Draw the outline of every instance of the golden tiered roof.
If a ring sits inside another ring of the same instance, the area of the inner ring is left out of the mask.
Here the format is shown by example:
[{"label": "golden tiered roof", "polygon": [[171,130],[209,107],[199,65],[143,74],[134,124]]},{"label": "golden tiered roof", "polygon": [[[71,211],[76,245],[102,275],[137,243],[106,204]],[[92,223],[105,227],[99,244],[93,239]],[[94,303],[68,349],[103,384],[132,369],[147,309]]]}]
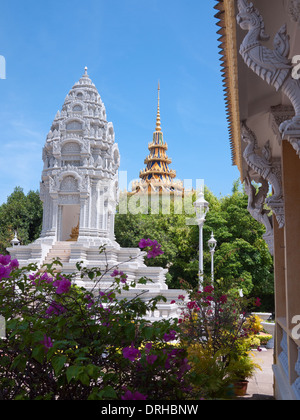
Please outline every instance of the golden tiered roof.
[{"label": "golden tiered roof", "polygon": [[164,142],[162,129],[161,128],[160,105],[160,84],[158,84],[158,99],[156,123],[156,127],[153,136],[153,141],[147,145],[150,153],[146,158],[144,162],[146,166],[146,168],[140,171],[139,177],[142,180],[133,184],[133,190],[137,191],[152,192],[176,192],[181,194],[183,191],[183,187],[181,182],[175,182],[176,175],[176,171],[170,169],[169,166],[172,162],[172,159],[167,156],[166,151],[168,150],[168,146],[166,142]]},{"label": "golden tiered roof", "polygon": [[156,123],[156,127],[153,136],[152,142],[148,144],[149,153],[144,162],[147,167],[141,170],[139,176],[140,180],[132,182],[132,192],[130,195],[138,193],[147,194],[157,194],[155,193],[163,194],[182,195],[184,194],[183,183],[180,181],[175,181],[176,176],[176,172],[168,167],[172,163],[172,159],[167,156],[166,151],[168,150],[168,146],[166,142],[164,142],[162,129],[161,128],[160,103],[160,85],[158,82],[158,99]]}]

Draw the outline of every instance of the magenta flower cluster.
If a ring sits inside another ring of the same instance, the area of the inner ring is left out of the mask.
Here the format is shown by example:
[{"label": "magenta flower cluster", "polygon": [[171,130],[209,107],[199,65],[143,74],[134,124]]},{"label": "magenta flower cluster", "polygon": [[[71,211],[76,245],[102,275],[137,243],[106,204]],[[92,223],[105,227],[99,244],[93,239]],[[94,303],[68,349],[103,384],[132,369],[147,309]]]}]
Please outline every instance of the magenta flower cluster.
[{"label": "magenta flower cluster", "polygon": [[[71,287],[71,281],[63,276],[59,275],[57,279],[53,279],[48,273],[37,273],[29,275],[29,279],[31,280],[33,285],[37,287],[41,286],[44,284],[52,285],[55,289],[55,293],[58,295],[62,295],[66,294],[70,291]],[[59,316],[65,313],[68,310],[62,304],[57,302],[54,299],[50,304],[46,311],[46,317],[49,318],[53,316]]]},{"label": "magenta flower cluster", "polygon": [[132,347],[127,347],[122,350],[123,356],[124,358],[129,360],[132,362],[133,362],[141,357],[141,352],[137,349],[133,347],[133,343],[131,346]]},{"label": "magenta flower cluster", "polygon": [[53,286],[56,287],[56,294],[61,295],[69,292],[69,291],[71,287],[71,282],[70,280],[65,278],[60,278],[62,279],[59,279],[54,282],[53,281]]},{"label": "magenta flower cluster", "polygon": [[165,342],[170,342],[175,340],[176,338],[176,331],[172,330],[168,333],[164,334],[163,338]]},{"label": "magenta flower cluster", "polygon": [[0,281],[5,278],[9,278],[10,275],[13,270],[19,267],[19,264],[17,260],[16,259],[12,260],[10,255],[0,255]]},{"label": "magenta flower cluster", "polygon": [[127,278],[128,278],[126,274],[124,272],[120,271],[119,271],[115,269],[111,275],[111,277],[116,278],[120,278],[121,282],[125,284],[127,282]]},{"label": "magenta flower cluster", "polygon": [[47,353],[50,349],[51,348],[53,347],[53,343],[50,337],[49,337],[45,335],[43,341],[41,341],[41,344],[45,345],[44,346],[45,352]]},{"label": "magenta flower cluster", "polygon": [[41,273],[37,273],[33,275],[29,275],[29,278],[34,286],[40,286],[43,284],[51,284],[55,287],[56,291],[55,289],[56,294],[61,295],[69,292],[71,287],[71,281],[68,279],[64,277],[60,276],[55,280],[46,273],[40,274]]},{"label": "magenta flower cluster", "polygon": [[52,301],[50,305],[46,311],[46,313],[48,317],[54,315],[58,316],[63,314],[66,312],[66,308],[62,305],[61,304],[54,301]]},{"label": "magenta flower cluster", "polygon": [[144,395],[137,391],[135,392],[134,393],[129,390],[126,390],[125,394],[122,397],[121,395],[121,400],[136,400],[134,401],[143,400],[147,400],[147,396]]},{"label": "magenta flower cluster", "polygon": [[161,246],[156,240],[152,241],[151,239],[142,239],[139,244],[139,248],[143,249],[145,248],[149,248],[147,255],[147,257],[148,259],[155,258],[160,255],[164,254],[165,253],[161,250]]},{"label": "magenta flower cluster", "polygon": [[146,360],[149,365],[153,365],[156,361],[158,357],[157,355],[151,354],[150,354],[152,347],[152,343],[147,343],[145,346],[145,352],[147,356],[146,355]]}]

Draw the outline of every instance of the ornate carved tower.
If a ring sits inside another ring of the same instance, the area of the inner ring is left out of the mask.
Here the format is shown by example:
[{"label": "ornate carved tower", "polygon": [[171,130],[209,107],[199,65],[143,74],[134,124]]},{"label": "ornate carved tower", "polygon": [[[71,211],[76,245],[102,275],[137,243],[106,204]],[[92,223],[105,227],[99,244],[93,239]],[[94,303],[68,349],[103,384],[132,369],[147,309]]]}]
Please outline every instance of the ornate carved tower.
[{"label": "ornate carved tower", "polygon": [[120,161],[118,146],[115,142],[113,123],[107,122],[105,107],[95,86],[89,77],[86,68],[83,76],[72,88],[66,98],[61,111],[57,113],[47,138],[43,153],[44,166],[40,191],[41,198],[44,204],[43,226],[41,238],[49,239],[53,242],[70,240],[98,245],[105,243],[110,245],[114,240],[114,217],[117,201],[118,182],[117,173]]}]

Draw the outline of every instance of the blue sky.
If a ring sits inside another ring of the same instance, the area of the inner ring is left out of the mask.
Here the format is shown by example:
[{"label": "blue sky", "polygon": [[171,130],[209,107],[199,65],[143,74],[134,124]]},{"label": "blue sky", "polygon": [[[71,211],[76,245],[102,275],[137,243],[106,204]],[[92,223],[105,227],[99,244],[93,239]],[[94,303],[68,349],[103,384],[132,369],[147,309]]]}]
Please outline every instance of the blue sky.
[{"label": "blue sky", "polygon": [[71,0],[2,0],[0,19],[0,54],[6,60],[6,80],[0,80],[0,203],[4,202],[17,185],[26,191],[39,189],[42,167],[42,149],[57,110],[61,110],[65,97],[73,85],[84,74],[84,67],[88,66],[88,73],[95,84],[105,105],[109,122],[113,122],[121,156],[121,171],[128,171],[128,181],[138,178],[140,169],[144,168],[144,160],[148,153],[147,144],[151,142],[156,120],[158,79],[161,85],[161,116],[164,138],[169,147],[168,154],[173,160],[171,168],[176,170],[178,179],[191,179],[195,187],[196,179],[204,179],[206,184],[217,196],[230,194],[233,182],[239,177],[238,169],[232,165],[220,67],[217,30],[213,0],[87,0],[83,1]]}]

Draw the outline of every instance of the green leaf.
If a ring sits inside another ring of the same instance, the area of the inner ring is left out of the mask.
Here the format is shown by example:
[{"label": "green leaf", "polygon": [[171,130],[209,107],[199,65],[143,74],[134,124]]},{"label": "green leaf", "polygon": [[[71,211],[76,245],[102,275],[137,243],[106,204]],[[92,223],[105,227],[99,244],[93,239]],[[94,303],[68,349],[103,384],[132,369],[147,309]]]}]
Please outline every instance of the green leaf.
[{"label": "green leaf", "polygon": [[22,282],[18,282],[18,286],[22,292],[23,293],[24,293],[25,287],[24,283]]},{"label": "green leaf", "polygon": [[45,356],[45,350],[44,345],[39,345],[35,347],[32,352],[32,357],[40,363],[42,364],[44,360]]},{"label": "green leaf", "polygon": [[80,372],[78,376],[78,378],[81,382],[84,385],[89,386],[90,384],[90,378],[88,374],[84,372]]},{"label": "green leaf", "polygon": [[88,274],[88,276],[92,281],[94,279],[95,275],[95,273],[90,271]]},{"label": "green leaf", "polygon": [[56,375],[59,375],[62,370],[64,367],[67,361],[67,356],[61,355],[63,356],[56,356],[56,357],[52,359],[52,365],[54,369]]},{"label": "green leaf", "polygon": [[40,331],[35,331],[32,335],[32,341],[36,343],[41,343],[39,342],[43,341],[44,337],[44,333]]},{"label": "green leaf", "polygon": [[103,398],[106,399],[117,399],[117,395],[115,391],[111,386],[106,386],[101,392]]},{"label": "green leaf", "polygon": [[14,360],[12,365],[12,369],[16,369],[21,372],[24,372],[27,362],[27,358],[23,354],[19,354]]},{"label": "green leaf", "polygon": [[154,328],[152,327],[149,327],[145,328],[143,332],[144,332],[144,338],[147,340],[151,340],[153,336]]},{"label": "green leaf", "polygon": [[68,383],[70,383],[72,379],[78,380],[78,374],[80,373],[81,369],[81,367],[79,366],[74,366],[76,365],[68,367],[67,372],[66,370],[66,375]]}]

